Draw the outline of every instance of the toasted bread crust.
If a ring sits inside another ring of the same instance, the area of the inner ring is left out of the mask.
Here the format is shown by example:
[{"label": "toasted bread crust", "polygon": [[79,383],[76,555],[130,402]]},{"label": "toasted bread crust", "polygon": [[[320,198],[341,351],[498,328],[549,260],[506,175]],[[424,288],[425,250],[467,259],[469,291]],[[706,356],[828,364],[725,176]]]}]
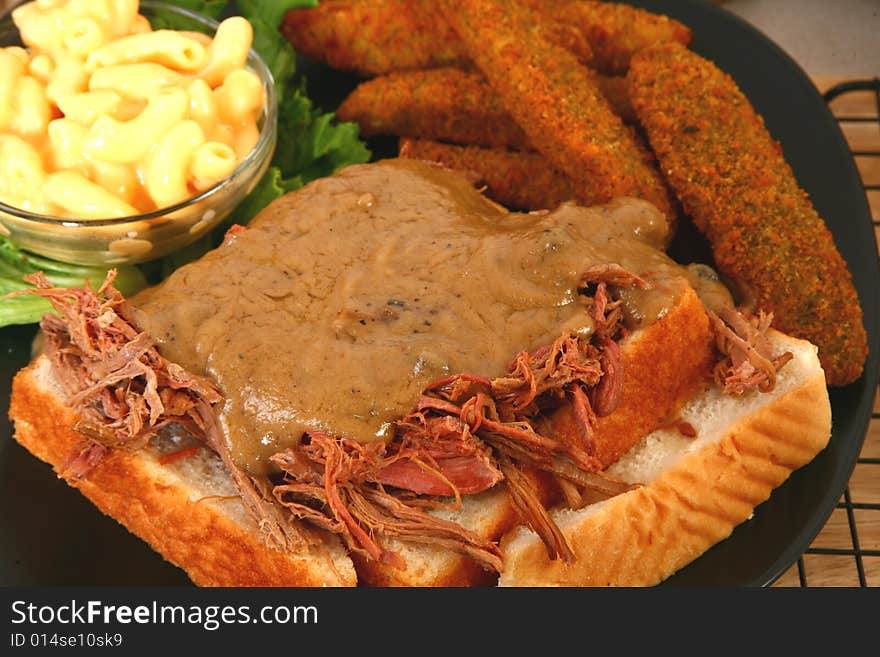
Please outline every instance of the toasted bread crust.
[{"label": "toasted bread crust", "polygon": [[813,376],[769,404],[729,425],[719,441],[695,452],[645,486],[612,499],[592,509],[572,513],[575,519],[563,530],[572,542],[577,558],[572,564],[549,561],[540,542],[509,535],[501,545],[506,559],[502,586],[646,586],[658,583],[686,565],[727,536],[795,470],[809,462],[826,445],[830,435],[831,417],[824,373],[819,369]]},{"label": "toasted bread crust", "polygon": [[[116,450],[83,479],[64,478],[98,507],[148,543],[167,560],[184,569],[195,584],[205,586],[350,586],[357,584],[352,564],[339,545],[329,544],[323,554],[289,554],[267,548],[261,540],[256,525],[242,514],[239,500],[198,501],[180,477],[170,476],[155,456],[144,450],[133,453]],[[77,417],[46,384],[41,375],[39,359],[17,374],[13,382],[10,416],[15,422],[15,439],[36,456],[52,465],[58,472],[82,436],[69,429]]]}]

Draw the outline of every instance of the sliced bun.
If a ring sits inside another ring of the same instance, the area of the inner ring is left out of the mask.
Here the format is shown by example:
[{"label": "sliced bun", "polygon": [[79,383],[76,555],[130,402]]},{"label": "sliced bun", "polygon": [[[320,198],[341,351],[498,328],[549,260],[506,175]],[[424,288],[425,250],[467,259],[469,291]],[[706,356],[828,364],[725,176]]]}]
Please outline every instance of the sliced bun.
[{"label": "sliced bun", "polygon": [[[178,450],[171,437],[164,437],[135,452],[116,451],[82,479],[65,478],[98,507],[148,543],[167,560],[186,570],[193,582],[203,586],[354,586],[357,580],[353,565],[341,543],[329,536],[325,545],[299,554],[284,553],[265,547],[256,524],[244,508],[221,460],[210,449],[200,448],[198,454],[163,465],[160,460],[164,454]],[[42,355],[15,376],[10,413],[15,422],[15,437],[24,447],[60,472],[66,459],[83,437],[70,429],[77,417],[63,402],[63,394],[52,373],[49,360]]]},{"label": "sliced bun", "polygon": [[555,510],[554,518],[570,541],[578,558],[573,562],[550,561],[539,538],[523,527],[511,532],[502,543],[505,567],[499,586],[644,586],[659,583],[725,538],[796,469],[811,461],[826,445],[830,436],[831,412],[824,374],[813,345],[772,331],[775,352],[791,351],[795,357],[781,370],[773,393],[751,393],[741,399],[723,395],[714,385],[694,397],[681,409],[680,418],[696,428],[696,438],[687,438],[674,428],[652,432],[610,469],[608,473],[630,482],[645,484],[638,489],[578,510]]},{"label": "sliced bun", "polygon": [[[790,350],[795,356],[781,371],[774,392],[737,398],[722,395],[715,386],[693,392],[706,364],[703,355],[693,355],[686,368],[692,384],[660,387],[641,381],[642,394],[666,390],[668,409],[681,405],[678,416],[697,430],[696,438],[687,438],[675,429],[657,430],[642,439],[608,470],[613,477],[643,484],[640,488],[579,510],[556,510],[554,517],[569,539],[578,558],[572,564],[548,560],[543,543],[528,529],[514,526],[519,522],[502,487],[464,499],[462,509],[441,514],[484,536],[503,537],[504,569],[498,584],[504,586],[652,585],[666,578],[730,534],[794,470],[810,461],[827,443],[830,433],[830,408],[825,379],[813,345],[773,332],[772,339],[776,351]],[[328,535],[324,545],[295,555],[267,549],[253,520],[245,511],[219,457],[203,447],[197,455],[163,464],[161,459],[182,447],[169,435],[136,452],[115,452],[83,479],[66,479],[103,511],[150,544],[162,557],[186,570],[195,584],[207,586],[456,586],[492,584],[496,579],[464,556],[431,546],[397,543],[389,546],[403,556],[408,568],[400,570],[349,556],[337,538]],[[39,357],[14,379],[10,413],[16,424],[15,438],[27,449],[60,471],[81,436],[70,429],[77,417],[64,403],[62,392],[45,357]],[[623,350],[643,362],[660,349],[668,363],[674,361],[661,339],[696,344],[680,332],[702,324],[687,321],[692,303],[688,301],[664,320],[677,324],[678,332],[657,322],[658,336],[642,336]],[[630,409],[632,421],[645,419]],[[630,394],[628,404],[636,404],[639,397]]]}]

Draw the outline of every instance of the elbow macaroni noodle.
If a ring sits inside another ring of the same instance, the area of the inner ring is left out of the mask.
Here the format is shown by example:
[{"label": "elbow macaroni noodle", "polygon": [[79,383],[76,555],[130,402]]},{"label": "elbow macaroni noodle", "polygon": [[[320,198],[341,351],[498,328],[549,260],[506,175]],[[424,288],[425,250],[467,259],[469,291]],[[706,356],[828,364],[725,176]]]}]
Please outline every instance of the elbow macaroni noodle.
[{"label": "elbow macaroni noodle", "polygon": [[32,212],[76,219],[109,219],[149,212],[183,202],[228,177],[260,139],[257,122],[266,101],[259,77],[244,67],[254,34],[246,19],[234,16],[222,22],[213,38],[193,31],[152,30],[147,19],[139,14],[139,0],[34,0],[13,10],[13,19],[26,47],[0,48],[0,202]]}]

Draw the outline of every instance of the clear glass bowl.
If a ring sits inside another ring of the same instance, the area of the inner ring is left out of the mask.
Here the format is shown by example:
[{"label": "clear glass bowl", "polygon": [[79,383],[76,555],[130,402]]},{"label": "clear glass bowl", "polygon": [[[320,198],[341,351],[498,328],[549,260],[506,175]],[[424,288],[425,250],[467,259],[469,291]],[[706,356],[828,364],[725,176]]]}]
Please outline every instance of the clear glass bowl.
[{"label": "clear glass bowl", "polygon": [[[259,120],[261,133],[257,144],[229,177],[191,199],[170,207],[143,214],[123,218],[84,220],[34,214],[0,202],[0,231],[23,249],[57,260],[84,265],[107,265],[130,264],[152,260],[184,247],[199,239],[220,223],[257,184],[269,166],[275,148],[277,133],[277,102],[272,74],[261,58],[251,49],[246,65],[261,79],[267,103]],[[159,2],[141,0],[141,13],[151,20],[155,18],[173,21],[175,28],[200,31],[213,35],[218,25],[216,21],[192,12]],[[0,20],[0,46],[21,45],[18,33],[9,15]]]}]

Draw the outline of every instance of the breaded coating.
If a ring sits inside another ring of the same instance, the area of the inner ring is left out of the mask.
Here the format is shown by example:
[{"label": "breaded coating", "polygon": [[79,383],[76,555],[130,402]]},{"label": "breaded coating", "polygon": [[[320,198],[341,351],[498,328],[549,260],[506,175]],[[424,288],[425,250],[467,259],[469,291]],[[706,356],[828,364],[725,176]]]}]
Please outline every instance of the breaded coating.
[{"label": "breaded coating", "polygon": [[[437,11],[434,0],[323,0],[317,7],[292,10],[286,14],[281,29],[296,51],[308,58],[336,69],[367,77],[395,72],[450,66],[472,68],[467,52],[456,33]],[[583,63],[591,62],[592,52],[589,43],[580,29],[551,18],[540,26],[545,37],[574,54]]]},{"label": "breaded coating", "polygon": [[673,42],[689,45],[692,38],[691,30],[679,21],[622,3],[572,0],[527,0],[544,7],[546,13],[559,21],[580,28],[593,49],[593,67],[606,74],[617,75],[625,73],[629,66],[633,54],[646,47],[660,43]]},{"label": "breaded coating", "polygon": [[652,166],[649,153],[638,145],[633,133],[614,113],[586,68],[565,50],[546,41],[534,28],[541,18],[533,10],[512,0],[441,0],[439,4],[467,47],[469,55],[488,80],[503,105],[527,135],[532,145],[545,156],[547,162],[570,179],[578,199],[587,204],[603,203],[621,196],[632,196],[650,201],[671,220],[675,217],[671,200],[658,170]]},{"label": "breaded coating", "polygon": [[296,51],[308,58],[336,69],[366,77],[385,74],[393,71],[414,70],[442,66],[470,67],[470,62],[455,32],[422,0],[323,0],[317,7],[292,10],[286,14],[281,29]]},{"label": "breaded coating", "polygon": [[[356,122],[364,136],[389,135],[418,137],[459,144],[523,150],[530,147],[524,132],[510,116],[490,86],[479,72],[450,68],[441,68],[422,71],[393,73],[368,80],[360,84],[338,107],[337,116],[340,120]],[[635,118],[627,96],[625,78],[604,76],[591,72],[600,90],[610,102],[613,110],[627,122],[634,122]]]},{"label": "breaded coating", "polygon": [[402,138],[400,142],[400,156],[437,162],[447,168],[464,172],[476,185],[485,186],[485,196],[511,209],[524,210],[555,209],[561,202],[574,199],[574,193],[567,178],[550,167],[544,157],[538,153],[445,144],[429,140]]},{"label": "breaded coating", "polygon": [[522,130],[511,118],[481,74],[453,68],[442,68],[429,70],[387,74],[361,83],[337,108],[337,118],[359,124],[363,136],[388,135],[418,137],[448,142],[498,148],[528,149],[528,139]]},{"label": "breaded coating", "polygon": [[829,385],[845,385],[860,377],[868,350],[860,303],[845,262],[835,246],[832,236],[796,179],[780,148],[733,79],[707,60],[677,44],[664,44],[643,50],[634,56],[628,76],[630,98],[663,170],[686,211],[711,242],[718,269],[738,286],[750,305],[773,313],[776,328],[816,344]]}]

